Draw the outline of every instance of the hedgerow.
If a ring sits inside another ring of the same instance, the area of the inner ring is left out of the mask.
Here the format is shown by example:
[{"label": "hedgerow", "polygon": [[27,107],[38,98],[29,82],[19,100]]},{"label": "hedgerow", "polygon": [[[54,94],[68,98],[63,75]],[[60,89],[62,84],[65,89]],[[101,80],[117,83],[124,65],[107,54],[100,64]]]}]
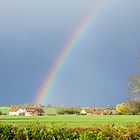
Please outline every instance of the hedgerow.
[{"label": "hedgerow", "polygon": [[117,140],[135,140],[140,139],[140,124],[130,124],[124,127],[119,127],[121,128],[116,127],[113,125],[103,125],[105,126],[99,125],[95,125],[89,128],[71,128],[56,126],[53,124],[49,126],[44,125],[46,124],[35,123],[32,123],[28,124],[0,124],[0,139],[3,140]]}]

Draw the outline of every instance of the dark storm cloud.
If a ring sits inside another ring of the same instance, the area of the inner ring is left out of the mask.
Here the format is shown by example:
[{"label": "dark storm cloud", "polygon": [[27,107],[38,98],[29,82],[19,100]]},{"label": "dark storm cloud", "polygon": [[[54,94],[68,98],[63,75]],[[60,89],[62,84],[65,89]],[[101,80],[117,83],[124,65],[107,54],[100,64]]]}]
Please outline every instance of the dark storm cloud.
[{"label": "dark storm cloud", "polygon": [[[140,9],[139,11],[140,1],[123,1],[119,0],[117,1],[105,0],[102,5],[95,18],[88,28],[76,49],[72,51],[59,76],[55,82],[53,90],[46,101],[46,103],[77,105],[87,105],[100,106],[109,104],[113,105],[122,101],[127,98],[126,94],[127,90],[124,80],[125,76],[136,71],[136,64],[140,40],[139,35],[140,37]],[[92,0],[88,1],[81,0],[75,1],[67,1],[63,0],[57,1],[26,1],[28,0],[20,1],[15,0],[13,1],[6,0],[1,2],[0,11],[0,89],[0,93],[3,99],[0,104],[18,104],[32,101],[35,97],[42,81],[49,72],[55,57],[74,31],[79,23],[88,15],[90,10],[94,7],[95,1]]]}]

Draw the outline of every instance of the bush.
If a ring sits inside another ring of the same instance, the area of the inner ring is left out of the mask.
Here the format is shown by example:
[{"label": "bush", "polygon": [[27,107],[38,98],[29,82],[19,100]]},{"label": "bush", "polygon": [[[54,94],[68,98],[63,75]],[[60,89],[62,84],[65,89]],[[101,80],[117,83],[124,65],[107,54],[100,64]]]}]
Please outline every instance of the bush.
[{"label": "bush", "polygon": [[65,114],[65,110],[63,109],[58,109],[57,113],[60,115],[64,115]]},{"label": "bush", "polygon": [[80,109],[77,107],[62,107],[64,108],[59,108],[58,110],[58,114],[79,114],[80,113]]},{"label": "bush", "polygon": [[5,140],[9,140],[13,139],[18,140],[18,139],[27,140],[33,139],[46,140],[68,140],[66,139],[73,140],[84,140],[82,139],[89,140],[95,139],[100,140],[113,140],[119,139],[123,140],[130,139],[140,139],[140,126],[139,124],[135,125],[127,125],[126,127],[122,128],[117,128],[113,125],[101,126],[96,126],[96,125],[91,128],[71,128],[61,127],[57,127],[54,125],[50,125],[52,126],[48,127],[45,125],[37,123],[33,124],[1,124],[0,127],[0,139]]},{"label": "bush", "polygon": [[6,113],[2,113],[2,115],[9,115]]}]

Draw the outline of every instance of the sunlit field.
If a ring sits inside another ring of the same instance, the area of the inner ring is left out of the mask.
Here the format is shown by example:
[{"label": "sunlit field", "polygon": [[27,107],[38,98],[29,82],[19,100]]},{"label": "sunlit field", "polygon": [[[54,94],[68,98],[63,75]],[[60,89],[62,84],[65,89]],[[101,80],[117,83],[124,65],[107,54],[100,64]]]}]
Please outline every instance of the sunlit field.
[{"label": "sunlit field", "polygon": [[78,127],[90,127],[94,125],[95,124],[107,125],[108,124],[113,124],[117,126],[123,126],[129,123],[133,123],[135,124],[140,122],[140,115],[108,115],[90,116],[66,115],[58,115],[56,116],[36,116],[29,117],[21,116],[9,117],[11,116],[5,117],[1,117],[0,119],[0,123],[18,123],[16,124],[23,123],[40,123],[48,125],[50,124],[54,124],[60,126],[65,125],[63,126]]}]

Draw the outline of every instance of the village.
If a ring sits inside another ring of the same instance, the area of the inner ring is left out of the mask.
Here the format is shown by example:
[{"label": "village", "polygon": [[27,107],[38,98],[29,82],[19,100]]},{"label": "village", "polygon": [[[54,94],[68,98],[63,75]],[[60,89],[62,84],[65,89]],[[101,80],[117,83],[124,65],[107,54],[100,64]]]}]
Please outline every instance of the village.
[{"label": "village", "polygon": [[15,107],[11,107],[8,114],[6,115],[13,116],[39,116],[56,115],[75,115],[73,114],[78,115],[111,115],[116,114],[116,112],[112,107],[100,108],[84,107],[52,107],[48,106],[50,107],[33,107],[25,108]]},{"label": "village", "polygon": [[97,107],[87,106],[88,107],[74,106],[56,105],[36,105],[27,103],[25,104],[19,105],[15,105],[1,106],[0,109],[0,115],[3,116],[45,116],[66,115],[139,115],[140,113],[140,99],[139,97],[137,98],[129,99],[127,100],[123,103],[117,104],[113,107],[108,105],[108,106],[101,107]]},{"label": "village", "polygon": [[44,111],[43,109],[39,108],[30,108],[26,109],[18,108],[11,108],[9,112],[9,116],[43,116],[45,112]]}]

